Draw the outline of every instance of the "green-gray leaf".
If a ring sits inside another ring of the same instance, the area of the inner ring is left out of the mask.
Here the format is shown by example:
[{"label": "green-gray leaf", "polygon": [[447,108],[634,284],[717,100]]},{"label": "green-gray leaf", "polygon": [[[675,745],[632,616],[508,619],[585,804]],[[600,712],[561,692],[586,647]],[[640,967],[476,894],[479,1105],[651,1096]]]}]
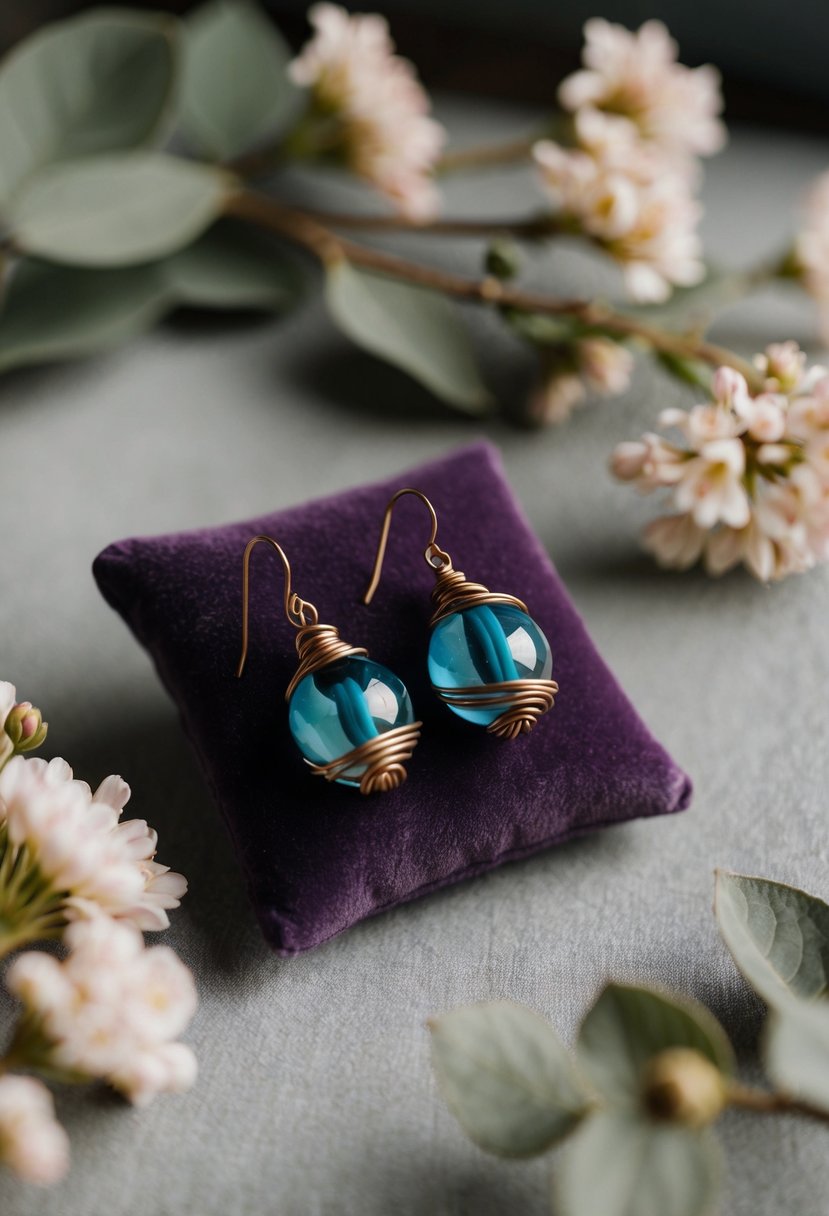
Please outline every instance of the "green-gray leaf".
[{"label": "green-gray leaf", "polygon": [[509,1157],[525,1157],[540,1154],[569,1133],[584,1114],[590,1098],[575,1072],[571,1056],[548,1023],[532,1011],[506,1000],[455,1009],[437,1019],[431,1026],[433,1063],[440,1089],[448,1105],[472,1140],[487,1151]]},{"label": "green-gray leaf", "polygon": [[232,159],[284,126],[295,110],[299,94],[286,74],[291,52],[265,14],[249,0],[212,0],[198,9],[186,24],[183,86],[180,99],[182,132],[197,145],[223,160]]},{"label": "green-gray leaf", "polygon": [[560,1216],[688,1216],[701,1216],[710,1210],[718,1188],[720,1173],[720,1153],[715,1139],[710,1133],[663,1125],[620,1111],[603,1111],[588,1118],[563,1156],[556,1180]]},{"label": "green-gray leaf", "polygon": [[826,994],[829,971],[829,906],[821,900],[798,889],[781,883],[721,871],[717,873],[715,909],[720,932],[742,974],[769,1006],[778,1007],[794,998],[812,999]]},{"label": "green-gray leaf", "polygon": [[155,265],[116,270],[87,270],[30,262],[17,268],[0,313],[0,370],[91,354],[117,345],[152,325],[165,310],[165,287]]},{"label": "green-gray leaf", "polygon": [[609,984],[602,992],[581,1026],[577,1048],[578,1058],[584,1072],[599,1093],[611,1103],[636,1107],[641,1096],[644,1069],[650,1060],[664,1050],[676,1047],[690,1048],[699,1052],[723,1072],[730,1073],[734,1067],[733,1053],[729,1042],[720,1025],[704,1007],[689,1000],[678,1000],[641,987]]},{"label": "green-gray leaf", "polygon": [[436,292],[366,272],[342,261],[329,268],[325,295],[331,316],[348,337],[367,350],[404,370],[444,401],[466,412],[479,414],[488,411],[491,400],[478,372],[467,334],[457,314],[447,300]]},{"label": "green-gray leaf", "polygon": [[295,263],[289,259],[278,243],[267,235],[231,221],[220,221],[197,241],[176,254],[162,265],[165,279],[177,303],[191,306],[224,309],[263,309],[281,311],[295,304],[301,292],[301,280]]},{"label": "green-gray leaf", "polygon": [[16,244],[28,254],[67,264],[94,266],[130,265],[169,254],[195,239],[220,214],[232,180],[220,171],[160,152],[147,151],[97,156],[51,166],[41,171],[19,192],[10,211],[10,225]]},{"label": "green-gray leaf", "polygon": [[824,1003],[790,1002],[784,1009],[771,1015],[766,1031],[765,1056],[769,1074],[782,1091],[800,1100],[829,1111],[829,1007]]},{"label": "green-gray leaf", "polygon": [[174,87],[176,71],[175,22],[164,15],[140,15],[127,10],[105,9],[47,26],[15,48],[0,66],[0,205],[4,207],[18,186],[34,171],[57,160],[134,147],[157,135]]}]

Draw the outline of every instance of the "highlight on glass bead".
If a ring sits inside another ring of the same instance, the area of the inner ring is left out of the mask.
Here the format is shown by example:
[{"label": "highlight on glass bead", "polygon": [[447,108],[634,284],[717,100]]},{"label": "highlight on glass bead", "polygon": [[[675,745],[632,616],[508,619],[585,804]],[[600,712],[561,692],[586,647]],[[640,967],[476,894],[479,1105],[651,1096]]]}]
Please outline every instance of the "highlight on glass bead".
[{"label": "highlight on glass bead", "polygon": [[445,699],[454,713],[473,723],[489,726],[504,713],[505,704],[465,704],[451,697],[453,690],[478,689],[511,681],[534,679],[549,680],[552,670],[552,651],[547,639],[535,621],[525,612],[510,604],[491,603],[472,606],[450,614],[437,623],[431,635],[428,657],[429,676],[434,687],[449,694]]},{"label": "highlight on glass bead", "polygon": [[[332,764],[386,732],[414,723],[414,712],[410,696],[404,683],[386,667],[366,657],[350,656],[327,665],[306,675],[298,684],[289,702],[289,729],[302,754],[312,765],[323,766]],[[366,762],[357,762],[335,777],[338,783],[357,787],[367,768]]]}]

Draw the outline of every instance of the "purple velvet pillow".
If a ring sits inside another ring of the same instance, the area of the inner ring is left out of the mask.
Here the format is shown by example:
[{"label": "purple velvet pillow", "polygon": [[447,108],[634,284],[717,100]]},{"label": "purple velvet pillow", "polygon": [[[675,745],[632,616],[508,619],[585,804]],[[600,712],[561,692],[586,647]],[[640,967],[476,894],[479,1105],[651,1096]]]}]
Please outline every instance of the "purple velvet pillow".
[{"label": "purple velvet pillow", "polygon": [[[498,455],[489,445],[478,444],[394,478],[264,517],[215,529],[119,542],[108,547],[95,561],[94,574],[102,593],[150,653],[175,703],[232,835],[264,934],[277,953],[290,956],[322,943],[365,917],[604,825],[684,809],[690,800],[690,782],[646,729],[596,651],[561,582],[504,479]],[[295,588],[347,642],[362,646],[405,681],[424,729],[401,789],[368,797],[310,775],[289,734],[284,691],[296,667],[295,632],[281,612],[282,572],[274,553],[261,546],[252,562],[250,655],[243,679],[234,677],[240,649],[242,552],[249,538],[260,531],[276,537],[292,561]],[[558,702],[529,735],[505,742],[455,716],[431,693],[426,666],[432,575],[421,557],[428,537],[428,519],[421,503],[406,497],[396,507],[382,582],[370,609],[361,605],[385,504],[402,485],[416,485],[433,500],[440,518],[439,543],[470,578],[523,599],[552,644]]]}]

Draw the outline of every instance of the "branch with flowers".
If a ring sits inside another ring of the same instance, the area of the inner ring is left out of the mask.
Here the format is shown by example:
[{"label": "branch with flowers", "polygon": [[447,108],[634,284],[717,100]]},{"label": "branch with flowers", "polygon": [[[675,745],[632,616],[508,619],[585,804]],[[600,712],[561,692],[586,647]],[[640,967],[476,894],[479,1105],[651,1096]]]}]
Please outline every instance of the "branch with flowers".
[{"label": "branch with flowers", "polygon": [[[701,558],[711,574],[742,562],[763,581],[806,570],[826,557],[829,541],[826,382],[789,342],[777,342],[753,362],[707,339],[706,331],[720,307],[776,279],[798,285],[814,296],[829,334],[829,172],[815,183],[791,246],[747,273],[711,272],[698,233],[701,160],[720,151],[726,140],[718,73],[711,67],[686,68],[662,23],[648,20],[635,34],[599,18],[586,23],[582,68],[559,83],[557,112],[537,136],[490,147],[452,150],[413,66],[397,54],[385,20],[321,3],[309,10],[313,36],[296,56],[252,0],[210,0],[186,20],[108,8],[47,27],[12,51],[0,68],[0,241],[5,297],[0,317],[0,369],[82,355],[122,342],[177,307],[289,309],[301,295],[307,253],[323,268],[329,316],[355,344],[402,369],[451,406],[478,416],[495,406],[456,302],[487,309],[533,353],[538,375],[523,416],[534,424],[561,422],[590,396],[612,397],[626,391],[637,350],[706,395],[704,406],[663,420],[686,444],[649,437],[613,457],[614,471],[644,489],[665,486],[675,513],[653,522],[644,539],[662,565],[683,568]],[[440,179],[448,172],[489,172],[522,159],[534,168],[535,192],[527,214],[493,219],[440,215]],[[618,268],[622,300],[566,298],[522,283],[524,255],[563,237]],[[389,210],[359,215],[289,205],[282,172],[295,165],[340,168],[365,183]],[[463,275],[417,257],[402,257],[372,244],[371,235],[390,231],[483,242],[479,272]]]},{"label": "branch with flowers", "polygon": [[587,1012],[578,1031],[575,1052],[570,1052],[551,1026],[534,1011],[504,1000],[457,1008],[430,1021],[433,1066],[441,1094],[464,1130],[482,1150],[507,1158],[534,1158],[562,1146],[553,1180],[556,1216],[650,1216],[704,1216],[715,1209],[722,1174],[721,1151],[713,1127],[729,1107],[746,1115],[786,1115],[829,1124],[829,1008],[825,978],[829,961],[829,904],[785,884],[721,871],[717,872],[715,910],[720,933],[742,975],[769,1008],[761,1044],[772,1088],[750,1086],[740,1079],[734,1050],[722,1025],[699,1003],[648,987],[609,982]]},{"label": "branch with flowers", "polygon": [[[119,776],[108,776],[94,792],[59,757],[48,762],[27,754],[43,743],[47,729],[39,711],[27,702],[18,703],[13,685],[0,681],[0,958],[7,959],[5,986],[18,998],[20,1014],[0,1054],[0,1161],[26,1181],[47,1185],[61,1179],[69,1165],[69,1140],[55,1116],[53,1099],[45,1081],[64,1083],[106,1082],[136,1105],[147,1104],[156,1094],[188,1090],[195,1078],[196,1064],[191,1048],[178,1041],[196,1009],[196,991],[190,972],[167,945],[144,946],[142,932],[168,928],[168,911],[178,907],[188,885],[183,877],[155,860],[157,836],[144,820],[120,820],[131,790]],[[51,940],[61,943],[61,954],[28,948]]]}]

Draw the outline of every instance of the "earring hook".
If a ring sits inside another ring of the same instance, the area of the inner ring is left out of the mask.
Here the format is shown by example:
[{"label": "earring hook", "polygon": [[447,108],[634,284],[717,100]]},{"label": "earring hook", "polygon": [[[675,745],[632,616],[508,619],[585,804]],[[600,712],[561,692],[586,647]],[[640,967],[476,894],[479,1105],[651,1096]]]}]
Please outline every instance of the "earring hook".
[{"label": "earring hook", "polygon": [[438,523],[435,508],[425,494],[414,488],[407,487],[399,490],[393,495],[385,509],[374,565],[369,583],[361,601],[366,605],[370,604],[379,584],[390,529],[392,512],[396,503],[402,496],[410,494],[416,497],[427,507],[431,520],[431,532],[429,542],[424,552],[424,558],[431,569],[439,572],[451,569],[451,559],[447,553],[440,549],[436,542]]},{"label": "earring hook", "polygon": [[297,628],[318,624],[318,614],[314,605],[304,600],[291,589],[291,568],[287,556],[279,544],[272,538],[266,535],[256,535],[249,541],[244,551],[242,593],[243,606],[242,621],[242,650],[236,674],[240,678],[245,666],[248,649],[248,623],[249,613],[250,557],[253,549],[260,541],[269,544],[278,554],[282,564],[284,573],[284,611],[289,622]]}]

